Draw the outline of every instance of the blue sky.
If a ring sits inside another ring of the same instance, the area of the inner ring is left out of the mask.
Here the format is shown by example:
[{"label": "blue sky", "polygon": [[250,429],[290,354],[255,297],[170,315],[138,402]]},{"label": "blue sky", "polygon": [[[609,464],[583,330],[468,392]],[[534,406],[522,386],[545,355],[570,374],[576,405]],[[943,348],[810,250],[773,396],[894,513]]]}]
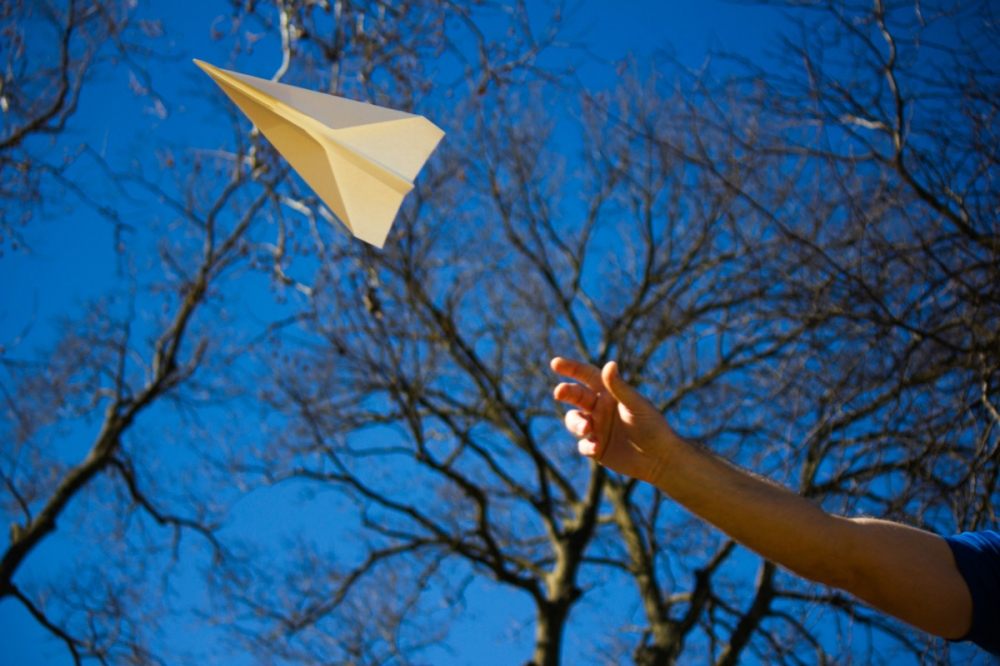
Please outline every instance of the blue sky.
[{"label": "blue sky", "polygon": [[[154,87],[170,102],[165,119],[159,117],[146,97],[139,97],[129,90],[130,74],[124,67],[90,87],[69,127],[68,138],[98,147],[111,159],[150,160],[148,133],[153,132],[179,144],[209,149],[216,145],[204,120],[211,111],[196,93],[214,92],[212,82],[189,61],[194,57],[225,66],[230,44],[211,40],[210,28],[217,17],[227,15],[226,3],[216,0],[161,2],[143,12],[163,11],[170,61],[151,65]],[[58,209],[25,231],[31,253],[5,251],[0,262],[0,343],[10,350],[26,330],[22,349],[42,348],[55,338],[57,318],[78,313],[85,302],[102,294],[115,281],[117,261],[110,226],[79,205],[72,210]],[[723,3],[715,0],[618,0],[614,2],[587,0],[573,13],[570,33],[586,43],[593,54],[616,61],[631,53],[640,60],[659,49],[671,50],[685,66],[699,67],[710,48],[727,50],[757,60],[763,57],[782,21],[774,9]],[[517,646],[531,643],[532,607],[523,599],[515,598],[484,581],[470,589],[468,616],[450,654],[440,653],[441,663],[510,664],[526,657]],[[11,600],[0,603],[0,665],[32,664],[58,666],[72,662],[61,646],[44,640],[36,624]],[[250,497],[238,504],[230,530],[277,534],[295,525],[294,512],[307,510],[305,504],[295,505],[296,489],[283,489],[272,494]],[[41,576],[66,566],[75,537],[69,533],[48,540],[32,557],[20,576]],[[580,73],[584,80],[601,87],[613,83],[613,68],[590,64]],[[495,613],[522,622],[522,628],[499,624],[498,635],[482,636],[479,623]],[[253,56],[250,73],[263,74],[277,68],[276,54],[265,47]],[[68,458],[83,452],[89,441],[82,439],[66,449]],[[323,498],[312,500],[308,510],[316,510]],[[484,641],[491,646],[488,657],[482,656]],[[196,588],[181,593],[197,595]]]},{"label": "blue sky", "polygon": [[[69,137],[100,147],[108,157],[149,152],[142,136],[149,131],[202,148],[212,147],[212,137],[203,130],[205,115],[211,112],[195,93],[213,92],[213,84],[189,59],[198,58],[224,66],[229,58],[229,42],[212,40],[209,27],[227,15],[226,3],[215,0],[202,1],[183,0],[159,4],[169,40],[170,62],[152,64],[153,87],[169,102],[168,116],[159,120],[147,97],[139,97],[129,90],[130,74],[126,67],[87,90],[70,125]],[[673,53],[686,67],[697,68],[705,61],[709,49],[722,49],[756,60],[763,59],[783,21],[774,8],[731,4],[714,0],[621,0],[611,3],[588,0],[572,11],[569,34],[599,57],[615,62],[631,54],[641,59],[662,49]],[[0,284],[7,285],[0,297],[0,340],[10,345],[33,320],[32,339],[36,345],[45,343],[50,321],[104,290],[114,278],[115,258],[109,225],[87,222],[92,213],[77,206],[72,210],[53,210],[53,219],[25,231],[32,253],[7,252],[0,262]],[[595,86],[614,85],[613,68],[588,63],[580,75]],[[278,66],[277,53],[264,48],[254,55],[250,73],[266,75]]]}]

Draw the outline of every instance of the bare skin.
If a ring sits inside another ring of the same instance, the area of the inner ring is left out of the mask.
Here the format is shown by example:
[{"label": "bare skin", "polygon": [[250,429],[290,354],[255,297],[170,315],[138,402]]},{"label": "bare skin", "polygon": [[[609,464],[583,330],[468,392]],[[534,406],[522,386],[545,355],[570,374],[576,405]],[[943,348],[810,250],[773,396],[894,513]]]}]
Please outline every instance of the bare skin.
[{"label": "bare skin", "polygon": [[579,452],[612,470],[652,484],[683,506],[755,552],[805,578],[845,590],[874,607],[928,633],[953,640],[967,635],[972,623],[972,599],[945,539],[918,529],[881,520],[833,516],[784,487],[748,473],[678,437],[656,408],[622,379],[613,361],[601,370],[591,365],[557,357],[550,362],[553,371],[575,382],[558,384],[553,397],[574,407],[565,416],[565,427],[579,439]]}]

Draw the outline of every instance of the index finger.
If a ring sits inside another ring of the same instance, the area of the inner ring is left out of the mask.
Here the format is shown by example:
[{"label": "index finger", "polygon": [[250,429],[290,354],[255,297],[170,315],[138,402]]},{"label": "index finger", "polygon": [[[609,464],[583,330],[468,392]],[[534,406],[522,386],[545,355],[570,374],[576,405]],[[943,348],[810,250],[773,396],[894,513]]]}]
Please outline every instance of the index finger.
[{"label": "index finger", "polygon": [[560,357],[556,357],[551,360],[550,365],[551,369],[557,373],[568,378],[581,382],[595,392],[601,392],[604,388],[601,376],[601,371],[595,366],[585,363]]}]

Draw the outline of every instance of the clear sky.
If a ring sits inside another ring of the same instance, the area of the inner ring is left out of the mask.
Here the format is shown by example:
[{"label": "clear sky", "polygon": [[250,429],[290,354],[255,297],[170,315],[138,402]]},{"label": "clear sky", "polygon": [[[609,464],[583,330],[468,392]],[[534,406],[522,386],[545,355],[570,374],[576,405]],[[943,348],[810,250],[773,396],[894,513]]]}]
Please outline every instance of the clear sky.
[{"label": "clear sky", "polygon": [[[228,43],[211,39],[211,25],[227,15],[226,3],[218,0],[179,0],[157,3],[147,10],[151,16],[160,9],[170,43],[170,63],[152,65],[153,85],[169,103],[166,118],[159,122],[147,99],[131,93],[127,67],[98,87],[90,87],[70,125],[72,136],[102,147],[107,155],[141,152],[149,145],[141,140],[147,128],[170,135],[174,140],[187,138],[192,146],[211,145],[211,137],[199,130],[205,107],[191,92],[211,90],[213,83],[189,61],[193,57],[224,65],[229,57]],[[639,60],[659,50],[672,51],[685,66],[696,68],[703,63],[710,48],[732,52],[754,59],[763,58],[781,23],[780,13],[769,7],[755,7],[712,0],[618,0],[614,2],[587,0],[570,12],[569,35],[600,57],[615,61],[633,53]],[[114,256],[108,225],[82,224],[80,217],[91,213],[77,208],[69,215],[53,211],[61,219],[27,230],[31,255],[9,252],[0,261],[0,284],[7,285],[0,297],[0,340],[10,345],[33,319],[32,337],[40,345],[46,323],[97,293],[113,278]],[[587,79],[598,85],[609,85],[612,69],[588,64],[581,73]],[[277,54],[258,53],[251,61],[260,75],[269,74],[278,66]]]},{"label": "clear sky", "polygon": [[[161,132],[175,140],[202,147],[214,145],[201,122],[208,110],[194,92],[210,91],[214,84],[189,61],[192,56],[225,66],[228,45],[211,40],[210,30],[216,18],[226,16],[228,3],[217,0],[176,0],[148,5],[141,10],[150,15],[161,10],[170,44],[171,62],[152,65],[153,84],[171,104],[162,119],[146,98],[132,94],[127,67],[89,88],[69,129],[71,136],[99,147],[109,156],[135,155],[137,160],[151,159],[146,132]],[[51,217],[25,231],[32,253],[6,251],[0,263],[0,343],[10,349],[27,332],[22,344],[29,348],[42,347],[55,338],[57,317],[78,313],[82,303],[99,295],[115,280],[116,260],[109,226],[83,207],[72,210],[51,210]],[[672,50],[683,64],[694,68],[703,62],[710,48],[726,50],[754,59],[762,58],[782,20],[772,8],[729,4],[713,0],[585,0],[572,16],[571,32],[599,56],[616,61],[631,53],[640,60],[659,49]],[[485,582],[470,590],[470,611],[466,633],[458,638],[450,655],[440,654],[441,663],[511,664],[521,653],[497,649],[484,657],[477,621],[495,612],[518,619],[528,626],[510,636],[511,645],[530,640],[531,607],[513,598],[497,600],[500,593]],[[0,666],[27,664],[59,666],[72,663],[62,646],[41,639],[42,631],[12,600],[0,602]],[[250,498],[240,504],[233,528],[267,530],[271,524],[288,525],[294,491],[284,491],[261,498]],[[33,555],[20,576],[44,575],[52,567],[64,566],[73,538],[51,539]],[[264,50],[252,60],[258,74],[273,71],[279,63]],[[590,65],[582,74],[598,82],[608,81],[611,70]],[[503,636],[490,636],[491,644],[503,643]],[[87,443],[82,441],[77,451],[82,454]]]}]

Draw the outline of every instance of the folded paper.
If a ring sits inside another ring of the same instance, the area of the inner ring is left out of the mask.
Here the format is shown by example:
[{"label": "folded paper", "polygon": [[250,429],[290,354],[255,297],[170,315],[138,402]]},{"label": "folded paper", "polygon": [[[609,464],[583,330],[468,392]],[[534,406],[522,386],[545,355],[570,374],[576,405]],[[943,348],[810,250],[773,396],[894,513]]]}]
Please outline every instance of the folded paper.
[{"label": "folded paper", "polygon": [[377,247],[382,247],[405,195],[413,188],[413,181],[444,135],[443,131],[424,117],[221,69],[196,59],[196,64],[204,70],[251,120],[306,182],[355,236]]}]

